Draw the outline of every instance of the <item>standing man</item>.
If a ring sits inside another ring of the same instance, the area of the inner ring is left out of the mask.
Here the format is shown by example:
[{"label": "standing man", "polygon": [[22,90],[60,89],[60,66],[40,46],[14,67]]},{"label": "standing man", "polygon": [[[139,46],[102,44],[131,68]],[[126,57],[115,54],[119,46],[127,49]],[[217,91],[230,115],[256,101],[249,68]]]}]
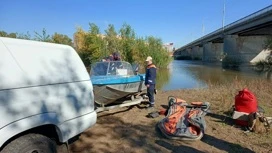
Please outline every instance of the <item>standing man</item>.
[{"label": "standing man", "polygon": [[155,101],[154,95],[156,80],[156,67],[152,62],[152,57],[150,56],[148,56],[146,60],[147,64],[146,72],[145,83],[145,84],[147,88],[147,95],[149,99],[150,104],[149,106],[150,108],[154,107]]}]

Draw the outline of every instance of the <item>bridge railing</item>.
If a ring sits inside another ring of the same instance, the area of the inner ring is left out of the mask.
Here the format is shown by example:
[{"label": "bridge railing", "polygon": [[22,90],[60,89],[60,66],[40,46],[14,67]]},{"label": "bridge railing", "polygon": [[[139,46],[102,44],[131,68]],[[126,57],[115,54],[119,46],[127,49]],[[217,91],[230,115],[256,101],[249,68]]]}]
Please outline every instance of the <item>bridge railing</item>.
[{"label": "bridge railing", "polygon": [[244,22],[246,21],[262,15],[270,11],[272,11],[272,5],[269,6],[264,8],[260,10],[249,15],[238,20],[231,23],[226,26],[225,25],[225,29],[227,29],[239,24]]},{"label": "bridge railing", "polygon": [[[234,26],[244,22],[246,21],[262,15],[270,11],[272,11],[272,5],[269,6],[264,8],[247,16],[240,19],[229,24],[224,27],[218,29],[213,32],[210,33],[206,35],[199,38],[192,42],[187,44],[180,48],[181,49],[196,43],[201,41],[202,40],[206,38],[208,38],[212,36],[221,32],[221,33],[225,32],[223,30],[229,29]],[[177,50],[179,50],[178,48]]]}]

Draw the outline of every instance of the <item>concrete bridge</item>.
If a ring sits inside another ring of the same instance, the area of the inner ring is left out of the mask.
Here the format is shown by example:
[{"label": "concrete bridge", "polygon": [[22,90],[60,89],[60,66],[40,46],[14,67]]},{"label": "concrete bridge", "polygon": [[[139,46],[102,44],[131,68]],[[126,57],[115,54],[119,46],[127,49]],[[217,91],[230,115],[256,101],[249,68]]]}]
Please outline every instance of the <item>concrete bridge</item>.
[{"label": "concrete bridge", "polygon": [[219,29],[196,40],[176,50],[173,54],[175,59],[200,59],[205,62],[218,62],[222,61],[223,63],[232,64],[251,63],[257,62],[264,59],[268,56],[270,56],[271,51],[266,49],[267,41],[272,38],[272,5],[271,5],[259,11],[249,15],[226,26]]}]

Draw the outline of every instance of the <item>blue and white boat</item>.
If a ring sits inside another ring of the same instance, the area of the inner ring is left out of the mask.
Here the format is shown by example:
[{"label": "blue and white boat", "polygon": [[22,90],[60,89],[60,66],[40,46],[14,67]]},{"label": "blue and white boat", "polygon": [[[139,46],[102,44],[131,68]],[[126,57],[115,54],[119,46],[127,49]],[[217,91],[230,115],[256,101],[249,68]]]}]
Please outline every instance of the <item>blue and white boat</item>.
[{"label": "blue and white boat", "polygon": [[138,94],[145,90],[146,88],[144,84],[145,76],[145,74],[137,74],[133,69],[130,63],[122,61],[112,61],[108,62],[98,62],[93,65],[92,65],[90,73],[92,83],[93,83],[94,90],[95,100],[96,103],[102,105],[107,105],[113,103],[119,99],[130,96],[133,96]]}]

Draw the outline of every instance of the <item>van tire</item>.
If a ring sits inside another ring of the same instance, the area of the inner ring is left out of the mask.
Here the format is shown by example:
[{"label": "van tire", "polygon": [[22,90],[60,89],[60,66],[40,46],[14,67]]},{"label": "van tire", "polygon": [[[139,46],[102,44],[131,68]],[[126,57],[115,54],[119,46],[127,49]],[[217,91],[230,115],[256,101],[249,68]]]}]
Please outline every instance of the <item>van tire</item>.
[{"label": "van tire", "polygon": [[8,144],[7,145],[2,151],[1,153],[56,153],[56,143],[49,138],[45,136],[38,134],[29,134],[22,136],[14,140]]}]

